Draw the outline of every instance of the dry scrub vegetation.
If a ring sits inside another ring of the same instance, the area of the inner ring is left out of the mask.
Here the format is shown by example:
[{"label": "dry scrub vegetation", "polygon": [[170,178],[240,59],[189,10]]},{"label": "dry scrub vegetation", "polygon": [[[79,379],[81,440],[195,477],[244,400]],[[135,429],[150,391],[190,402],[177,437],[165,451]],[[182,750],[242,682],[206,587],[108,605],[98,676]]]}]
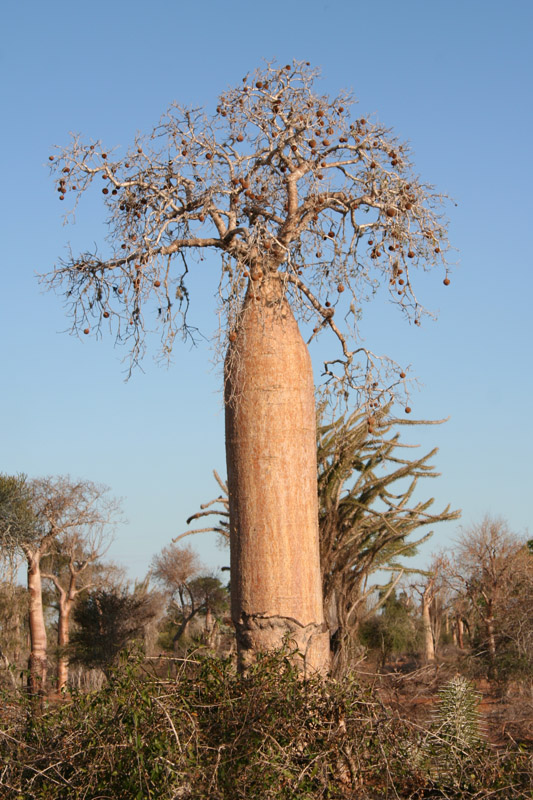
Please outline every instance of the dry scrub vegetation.
[{"label": "dry scrub vegetation", "polygon": [[[30,715],[23,700],[8,699],[3,708],[0,738],[2,761],[0,784],[5,800],[116,800],[136,798],[232,798],[481,798],[530,798],[533,787],[528,754],[519,750],[511,751],[489,747],[479,732],[476,695],[466,681],[444,685],[436,713],[426,726],[410,720],[379,699],[381,693],[350,676],[341,681],[301,680],[287,650],[261,659],[245,677],[237,675],[231,659],[214,658],[197,651],[186,657],[152,661],[150,669],[142,660],[125,660],[100,691],[63,698]],[[453,720],[463,720],[458,730]]]}]

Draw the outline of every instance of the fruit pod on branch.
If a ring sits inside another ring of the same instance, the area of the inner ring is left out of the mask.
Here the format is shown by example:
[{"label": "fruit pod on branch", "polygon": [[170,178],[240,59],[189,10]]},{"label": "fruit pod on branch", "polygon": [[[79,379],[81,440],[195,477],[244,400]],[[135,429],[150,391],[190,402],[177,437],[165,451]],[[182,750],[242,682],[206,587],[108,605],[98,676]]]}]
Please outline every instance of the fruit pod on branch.
[{"label": "fruit pod on branch", "polygon": [[288,640],[305,674],[327,672],[329,665],[329,638],[324,622],[319,555],[316,448],[316,421],[313,377],[310,357],[278,278],[274,275],[249,289],[243,305],[235,340],[230,342],[225,365],[226,442],[230,517],[232,618],[236,627],[240,669],[246,669],[258,653],[281,647]]}]

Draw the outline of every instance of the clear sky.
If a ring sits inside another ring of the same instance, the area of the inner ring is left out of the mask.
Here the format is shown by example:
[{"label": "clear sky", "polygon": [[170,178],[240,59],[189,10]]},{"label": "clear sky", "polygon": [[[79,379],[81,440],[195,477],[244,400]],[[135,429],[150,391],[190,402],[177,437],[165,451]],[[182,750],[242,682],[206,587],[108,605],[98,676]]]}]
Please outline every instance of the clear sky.
[{"label": "clear sky", "polygon": [[[206,337],[195,350],[177,344],[171,369],[157,367],[150,354],[130,382],[124,382],[123,352],[113,348],[111,339],[71,338],[60,298],[42,294],[34,274],[50,270],[70,240],[74,249],[89,248],[104,236],[96,207],[82,203],[76,225],[65,227],[47,165],[52,146],[67,144],[70,130],[103,140],[107,146],[128,145],[137,131],[149,131],[172,101],[214,108],[218,94],[265,60],[305,59],[322,69],[321,90],[334,94],[342,88],[353,88],[361,113],[374,115],[412,145],[417,172],[457,202],[449,206],[450,236],[458,262],[447,289],[437,273],[424,281],[425,305],[440,313],[437,321],[415,328],[378,301],[367,308],[362,328],[368,346],[410,366],[420,385],[412,396],[413,418],[451,418],[445,425],[415,432],[423,450],[440,447],[434,464],[443,476],[421,487],[421,494],[463,510],[463,525],[478,521],[485,512],[504,516],[518,533],[531,527],[532,378],[531,355],[533,273],[531,172],[533,4],[528,0],[431,0],[382,0],[379,4],[357,0],[272,0],[263,4],[241,0],[72,2],[21,0],[3,5],[1,38],[2,286],[0,297],[0,471],[31,475],[66,474],[108,484],[122,498],[129,523],[121,528],[109,553],[136,577],[144,576],[152,556],[185,528],[185,518],[217,492],[211,469],[226,473],[220,370],[213,366],[210,339],[216,326],[214,294],[219,263],[214,256],[202,263],[190,316]],[[228,563],[229,555],[216,547],[215,537],[204,535],[190,540],[210,569]],[[455,537],[458,525],[443,525],[423,551],[423,559]]]}]

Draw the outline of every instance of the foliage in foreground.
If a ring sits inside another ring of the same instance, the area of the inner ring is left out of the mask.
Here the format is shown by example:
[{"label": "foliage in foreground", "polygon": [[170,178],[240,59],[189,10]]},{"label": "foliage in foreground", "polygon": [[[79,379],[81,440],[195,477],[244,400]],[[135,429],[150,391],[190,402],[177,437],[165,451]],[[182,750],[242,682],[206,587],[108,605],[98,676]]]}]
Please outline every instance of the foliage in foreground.
[{"label": "foliage in foreground", "polygon": [[428,738],[436,734],[417,732],[386,709],[369,690],[362,690],[352,677],[340,682],[302,681],[284,653],[266,657],[245,677],[237,676],[230,661],[193,655],[186,659],[169,661],[174,671],[165,677],[149,674],[142,665],[128,662],[115,671],[104,689],[44,709],[40,715],[30,715],[23,704],[5,704],[0,731],[1,762],[0,783],[4,800],[110,800],[202,798],[237,800],[241,798],[438,798],[531,797],[526,754],[500,755],[479,748],[469,765],[467,782],[462,779],[460,789],[447,773],[443,779],[429,759]]}]

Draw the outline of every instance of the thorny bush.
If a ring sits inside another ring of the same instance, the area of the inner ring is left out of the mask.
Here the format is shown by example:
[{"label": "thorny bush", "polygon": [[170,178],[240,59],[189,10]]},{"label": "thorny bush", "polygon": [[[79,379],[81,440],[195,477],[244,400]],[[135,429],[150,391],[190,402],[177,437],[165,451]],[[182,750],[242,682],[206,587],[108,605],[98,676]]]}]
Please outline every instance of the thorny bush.
[{"label": "thorny bush", "polygon": [[154,669],[135,661],[124,661],[101,691],[72,697],[44,708],[41,714],[30,715],[25,703],[11,698],[5,703],[0,730],[1,761],[0,784],[4,800],[109,800],[201,798],[236,800],[240,798],[421,798],[439,797],[484,798],[530,798],[533,785],[527,771],[527,754],[491,755],[472,765],[469,782],[456,794],[449,779],[441,787],[438,774],[413,753],[420,752],[422,735],[383,706],[370,690],[361,688],[353,676],[342,681],[301,680],[286,651],[263,657],[245,676],[237,675],[231,661],[193,653],[186,659],[169,659]]}]

